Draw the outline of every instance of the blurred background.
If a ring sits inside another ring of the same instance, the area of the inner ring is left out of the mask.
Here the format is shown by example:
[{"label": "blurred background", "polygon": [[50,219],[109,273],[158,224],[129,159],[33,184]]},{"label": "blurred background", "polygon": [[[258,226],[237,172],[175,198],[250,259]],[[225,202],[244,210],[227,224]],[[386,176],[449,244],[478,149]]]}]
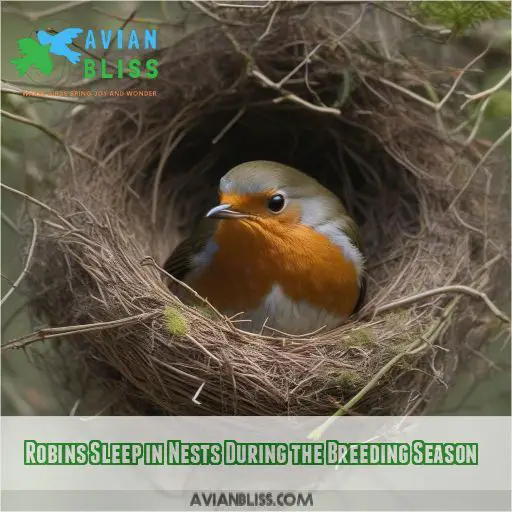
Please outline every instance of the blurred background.
[{"label": "blurred background", "polygon": [[[15,88],[48,90],[67,82],[70,67],[56,69],[49,80],[33,69],[20,81],[11,60],[19,57],[16,40],[33,35],[35,28],[60,30],[74,25],[84,28],[118,29],[125,25],[125,19],[132,19],[125,27],[129,29],[140,23],[161,27],[158,37],[159,48],[209,22],[195,5],[185,2],[7,2],[2,2],[1,30],[2,110],[31,120],[37,125],[43,125],[53,130],[61,119],[80,104],[62,101],[44,101],[6,92]],[[509,2],[414,2],[413,9],[429,23],[440,23],[457,32],[457,45],[475,54],[480,52],[491,42],[492,47],[480,65],[476,80],[477,90],[484,90],[498,83],[510,70],[510,46],[511,42],[510,19],[504,17],[510,9]],[[431,414],[462,415],[511,415],[511,363],[509,337],[492,340],[482,352],[475,352],[469,361],[461,361],[456,381],[448,390],[444,400],[432,410]],[[38,366],[38,359],[29,351],[11,351],[2,355],[1,377],[2,415],[71,414],[62,404],[63,391],[55,388]],[[57,143],[36,127],[3,116],[1,143],[2,182],[36,197],[41,188],[54,185],[50,162],[44,162],[50,170],[44,174],[40,172],[39,158],[47,158],[50,145]],[[21,239],[18,221],[24,207],[19,198],[2,189],[1,198],[1,268],[2,297],[6,294],[23,269],[24,262],[20,254]],[[29,333],[39,326],[31,325],[26,309],[27,297],[15,290],[2,305],[1,316],[2,342],[7,341]],[[510,80],[491,99],[477,137],[495,141],[510,125]],[[503,282],[503,295],[496,304],[505,311],[510,311],[510,282]],[[502,172],[510,172],[510,140],[501,146],[508,156],[509,165]],[[496,9],[478,10],[486,3],[495,5]],[[458,7],[463,4],[467,5],[463,11]]]}]

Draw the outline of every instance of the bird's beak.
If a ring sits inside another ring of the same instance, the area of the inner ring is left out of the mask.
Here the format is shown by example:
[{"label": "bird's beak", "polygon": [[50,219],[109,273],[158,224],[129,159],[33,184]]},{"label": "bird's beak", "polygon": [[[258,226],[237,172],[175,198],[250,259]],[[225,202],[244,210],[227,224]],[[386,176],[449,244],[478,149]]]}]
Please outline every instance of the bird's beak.
[{"label": "bird's beak", "polygon": [[239,212],[235,210],[231,209],[231,204],[221,204],[216,206],[207,212],[205,216],[207,218],[230,219],[238,219],[245,218],[249,217],[249,215]]}]

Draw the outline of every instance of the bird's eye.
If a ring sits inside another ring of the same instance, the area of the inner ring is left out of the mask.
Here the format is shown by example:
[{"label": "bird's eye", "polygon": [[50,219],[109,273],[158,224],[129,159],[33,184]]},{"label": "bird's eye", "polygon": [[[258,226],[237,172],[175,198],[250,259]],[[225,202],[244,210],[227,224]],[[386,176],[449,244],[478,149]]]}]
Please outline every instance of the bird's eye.
[{"label": "bird's eye", "polygon": [[283,209],[285,205],[285,199],[283,195],[281,194],[275,194],[269,198],[268,203],[268,208],[274,213],[278,213],[283,210]]}]

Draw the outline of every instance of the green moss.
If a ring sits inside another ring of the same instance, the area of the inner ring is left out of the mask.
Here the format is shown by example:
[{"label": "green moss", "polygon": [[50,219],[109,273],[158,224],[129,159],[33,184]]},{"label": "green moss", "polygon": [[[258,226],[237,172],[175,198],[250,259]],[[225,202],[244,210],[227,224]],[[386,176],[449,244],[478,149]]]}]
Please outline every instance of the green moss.
[{"label": "green moss", "polygon": [[183,336],[188,333],[188,325],[186,320],[183,316],[177,309],[168,307],[164,311],[164,315],[165,325],[168,331],[172,334],[178,336]]},{"label": "green moss", "polygon": [[362,380],[361,376],[358,372],[351,370],[342,370],[339,375],[339,382],[343,385],[351,387],[356,387],[362,384]]},{"label": "green moss", "polygon": [[424,21],[430,23],[438,23],[450,29],[455,33],[459,33],[480,23],[488,20],[509,19],[511,11],[511,2],[497,1],[422,1],[413,3],[411,8],[412,14],[418,16]]},{"label": "green moss", "polygon": [[370,328],[361,328],[351,333],[350,337],[349,346],[354,346],[365,345],[373,343],[377,340],[374,331]]}]

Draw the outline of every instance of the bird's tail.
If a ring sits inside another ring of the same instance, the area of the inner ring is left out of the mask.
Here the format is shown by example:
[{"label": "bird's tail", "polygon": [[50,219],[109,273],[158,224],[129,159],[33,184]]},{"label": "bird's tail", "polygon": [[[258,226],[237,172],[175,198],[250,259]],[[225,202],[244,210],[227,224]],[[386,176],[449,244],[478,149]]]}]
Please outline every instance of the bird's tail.
[{"label": "bird's tail", "polygon": [[81,53],[79,52],[71,51],[71,49],[68,53],[68,59],[71,63],[76,64],[80,61]]},{"label": "bird's tail", "polygon": [[19,75],[22,76],[27,72],[31,65],[31,61],[25,57],[20,58],[12,60],[11,63],[15,65],[16,68]]}]

